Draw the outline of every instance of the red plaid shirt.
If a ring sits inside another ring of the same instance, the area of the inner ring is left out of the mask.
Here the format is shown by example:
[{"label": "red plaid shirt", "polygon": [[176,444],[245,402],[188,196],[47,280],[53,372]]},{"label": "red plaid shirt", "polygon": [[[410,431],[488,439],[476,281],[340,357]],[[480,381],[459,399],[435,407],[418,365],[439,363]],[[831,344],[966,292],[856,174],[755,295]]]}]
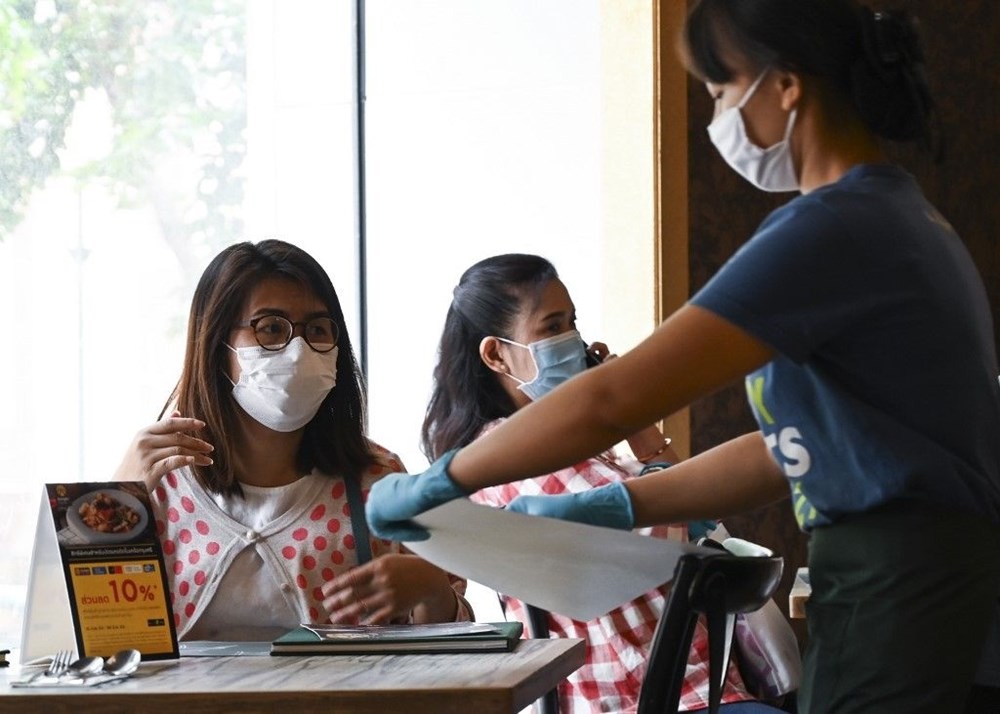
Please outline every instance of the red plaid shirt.
[{"label": "red plaid shirt", "polygon": [[[668,583],[592,621],[582,622],[550,612],[547,619],[550,637],[583,638],[587,645],[584,665],[564,680],[558,687],[561,714],[589,712],[636,712],[649,649],[669,591]],[[471,495],[472,501],[501,508],[520,495],[575,493],[631,478],[643,465],[636,461],[617,457],[610,453],[547,475],[519,482],[487,488]],[[707,629],[700,619],[694,634],[678,711],[688,711],[706,708],[708,704],[709,659]],[[751,700],[734,662],[730,661],[722,697],[723,703]],[[688,537],[686,524],[636,529],[640,534],[686,541]],[[527,618],[523,602],[503,596],[507,611],[527,626]],[[495,423],[484,428],[484,433],[500,422]]]}]

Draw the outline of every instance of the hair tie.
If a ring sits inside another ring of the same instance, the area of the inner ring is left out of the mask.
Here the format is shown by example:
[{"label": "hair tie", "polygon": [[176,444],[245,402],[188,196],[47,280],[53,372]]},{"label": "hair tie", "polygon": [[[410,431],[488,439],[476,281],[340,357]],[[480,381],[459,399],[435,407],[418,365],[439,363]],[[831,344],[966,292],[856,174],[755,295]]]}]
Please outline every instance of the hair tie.
[{"label": "hair tie", "polygon": [[928,121],[932,113],[933,105],[924,72],[924,55],[915,21],[908,16],[892,15],[862,7],[860,16],[861,51],[850,70],[851,89],[855,104],[867,125],[877,134],[890,140],[905,141],[917,139],[928,140],[929,128]]},{"label": "hair tie", "polygon": [[864,6],[861,17],[863,49],[865,56],[872,68],[886,80],[892,79],[895,72],[924,62],[924,55],[915,23],[911,18],[891,15],[883,12],[876,12]]}]

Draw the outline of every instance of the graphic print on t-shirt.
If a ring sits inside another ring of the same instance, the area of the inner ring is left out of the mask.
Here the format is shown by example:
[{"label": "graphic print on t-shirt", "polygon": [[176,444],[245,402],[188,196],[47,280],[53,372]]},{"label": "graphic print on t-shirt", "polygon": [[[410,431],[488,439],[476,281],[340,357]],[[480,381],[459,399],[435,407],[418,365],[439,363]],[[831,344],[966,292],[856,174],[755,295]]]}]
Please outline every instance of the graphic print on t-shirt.
[{"label": "graphic print on t-shirt", "polygon": [[816,519],[817,511],[802,490],[800,480],[810,469],[812,462],[811,455],[803,440],[799,429],[794,426],[786,426],[776,429],[774,417],[764,402],[765,376],[758,374],[747,375],[745,384],[750,404],[764,436],[765,443],[790,482],[795,517],[800,527],[804,527],[810,524]]}]

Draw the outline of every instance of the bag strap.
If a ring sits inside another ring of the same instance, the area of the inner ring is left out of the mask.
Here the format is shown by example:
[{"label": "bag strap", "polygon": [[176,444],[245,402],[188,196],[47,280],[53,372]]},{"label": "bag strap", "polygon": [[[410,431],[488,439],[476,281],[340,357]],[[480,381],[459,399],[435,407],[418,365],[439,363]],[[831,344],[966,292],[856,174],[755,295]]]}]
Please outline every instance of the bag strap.
[{"label": "bag strap", "polygon": [[362,565],[372,560],[372,554],[368,527],[365,515],[364,503],[359,479],[352,477],[344,477],[351,519],[351,524],[353,533],[358,564]]}]

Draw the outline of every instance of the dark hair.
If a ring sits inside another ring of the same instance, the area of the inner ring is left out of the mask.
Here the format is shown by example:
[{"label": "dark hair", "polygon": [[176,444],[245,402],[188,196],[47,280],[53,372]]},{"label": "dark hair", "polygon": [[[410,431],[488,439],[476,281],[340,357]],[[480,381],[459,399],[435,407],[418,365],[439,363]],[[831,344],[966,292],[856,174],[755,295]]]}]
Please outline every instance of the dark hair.
[{"label": "dark hair", "polygon": [[227,247],[214,258],[202,274],[194,294],[190,310],[186,351],[181,378],[168,404],[174,403],[182,415],[206,421],[206,428],[198,435],[214,445],[213,465],[192,467],[200,483],[211,492],[241,493],[234,471],[233,444],[239,408],[234,399],[226,368],[228,357],[227,338],[253,288],[266,278],[286,278],[307,287],[322,301],[339,328],[337,367],[337,384],[324,401],[315,417],[306,425],[296,464],[303,473],[317,469],[324,473],[358,478],[374,458],[365,435],[366,422],[363,380],[354,355],[339,299],[328,275],[316,260],[300,248],[280,240],[265,240],[256,244],[244,242]]},{"label": "dark hair", "polygon": [[438,362],[434,370],[434,385],[422,428],[422,450],[429,459],[434,460],[450,449],[464,446],[474,440],[484,425],[496,419],[509,416],[516,411],[516,406],[497,381],[496,376],[480,359],[479,344],[485,336],[511,337],[510,331],[514,320],[529,298],[538,300],[545,285],[558,276],[554,266],[542,257],[525,254],[504,254],[485,259],[466,269],[453,293],[453,300],[448,310],[438,352]]},{"label": "dark hair", "polygon": [[722,59],[734,53],[746,60],[757,73],[770,66],[819,78],[854,107],[863,121],[875,135],[891,140],[930,143],[934,110],[924,71],[924,55],[915,20],[904,13],[875,12],[853,0],[698,0],[689,11],[681,39],[681,52],[690,71],[702,80],[718,83],[730,81],[735,70]]}]

